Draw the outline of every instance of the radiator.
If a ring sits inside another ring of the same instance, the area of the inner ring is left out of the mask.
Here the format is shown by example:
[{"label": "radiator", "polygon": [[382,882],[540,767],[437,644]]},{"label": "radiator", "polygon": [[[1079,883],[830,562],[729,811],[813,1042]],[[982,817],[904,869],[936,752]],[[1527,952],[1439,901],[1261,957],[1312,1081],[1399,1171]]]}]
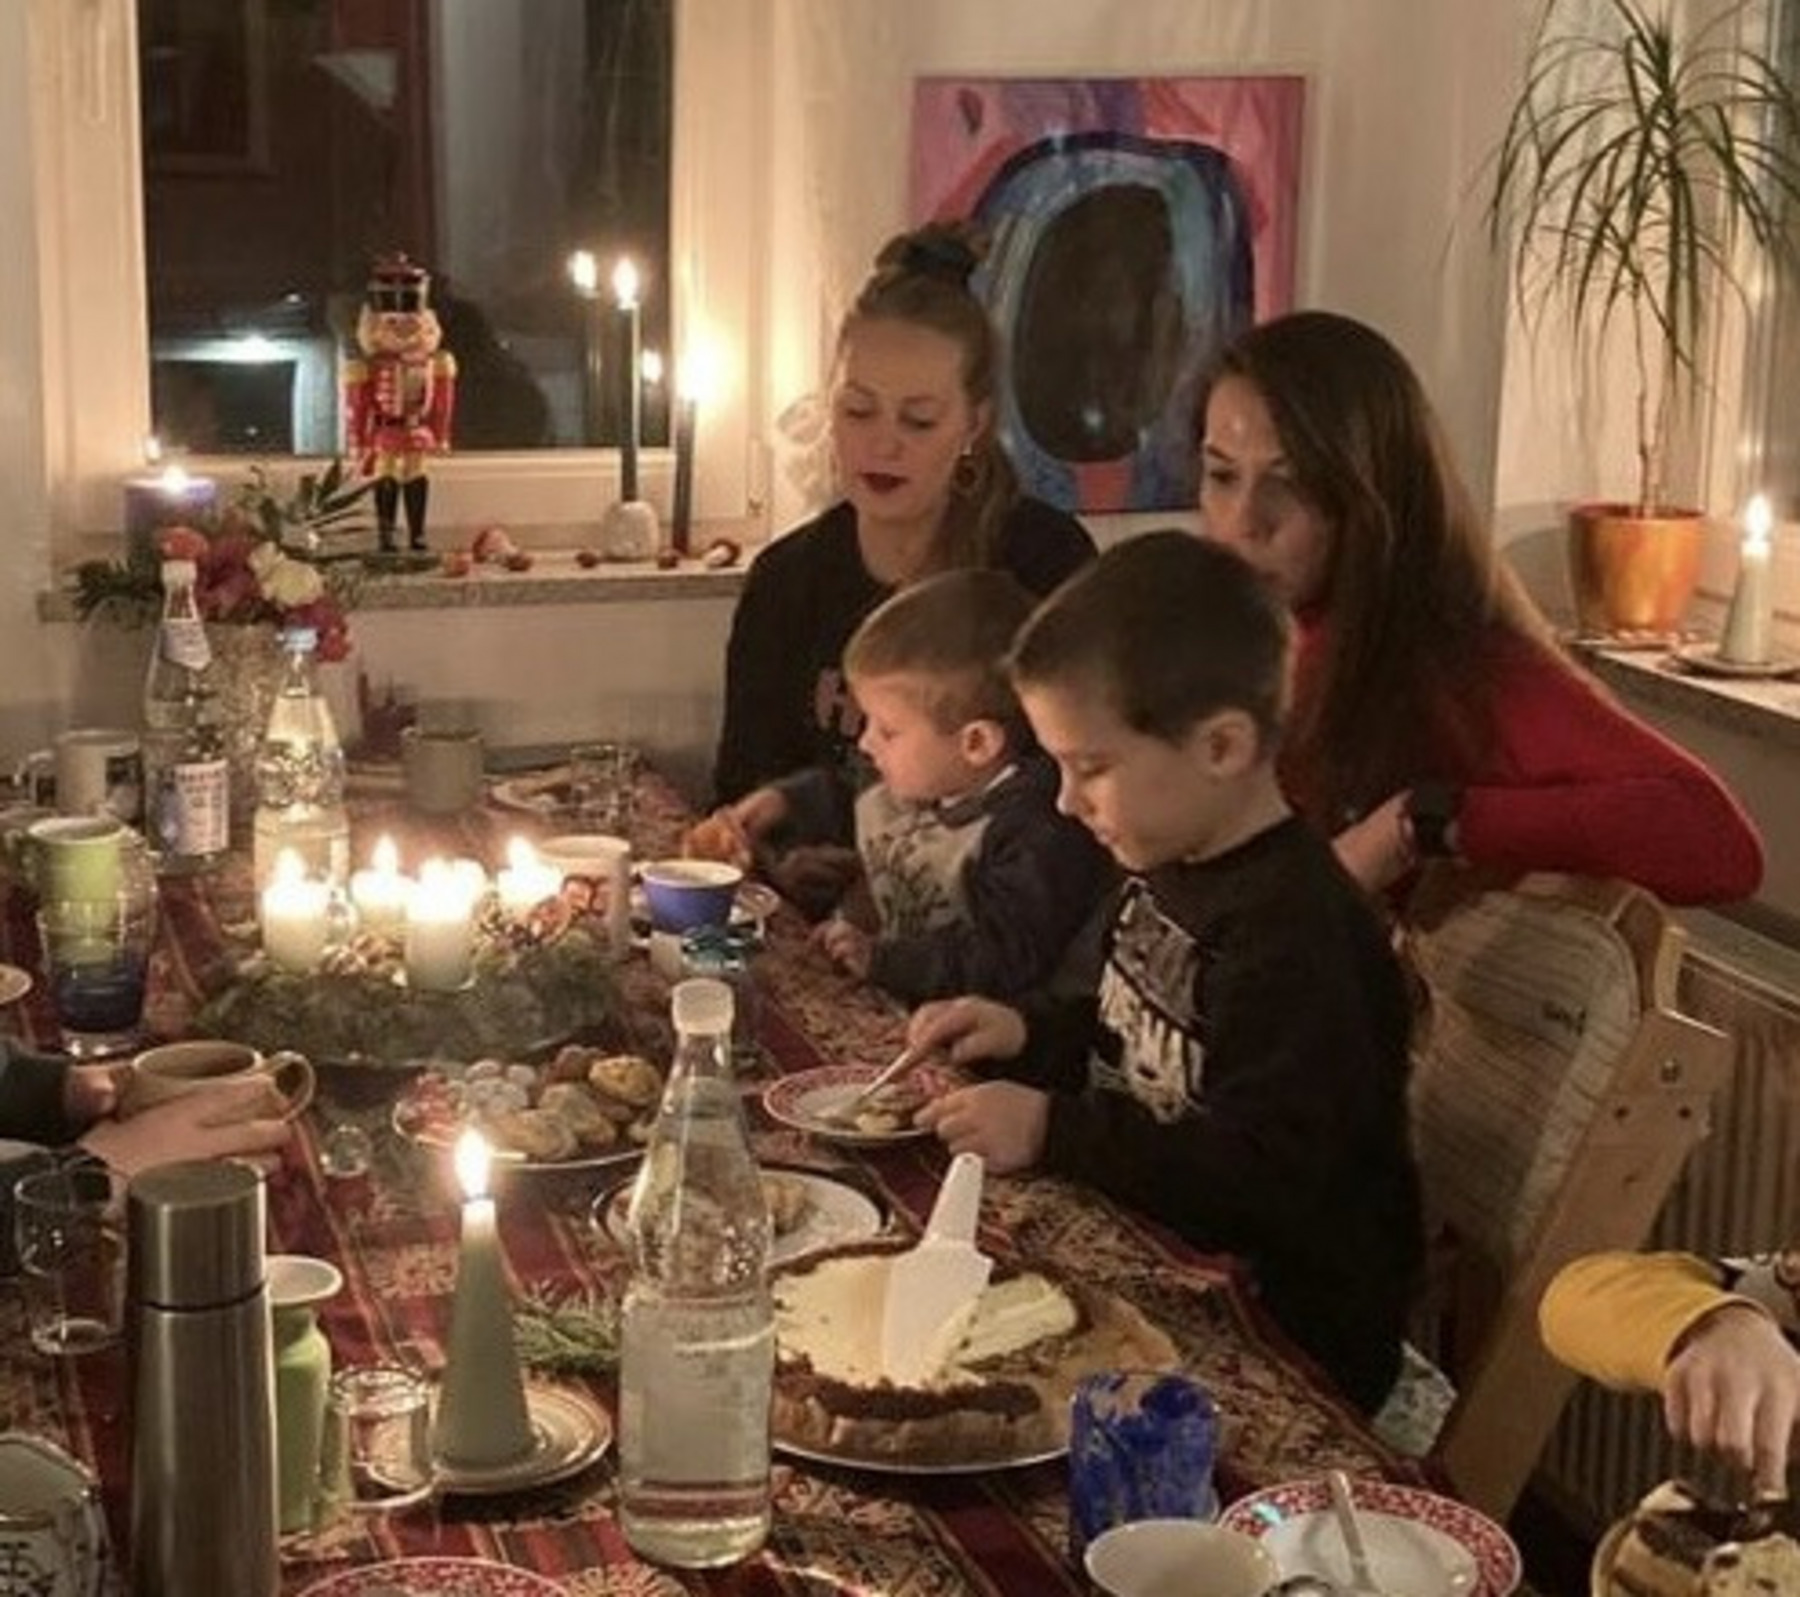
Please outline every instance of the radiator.
[{"label": "radiator", "polygon": [[[1697,1149],[1657,1223],[1651,1245],[1713,1255],[1765,1249],[1800,1235],[1800,956],[1708,916],[1695,916],[1679,986],[1679,1008],[1729,1034],[1734,1040],[1734,1078],[1715,1105],[1711,1135]],[[1720,1489],[1723,1485],[1711,1465],[1675,1449],[1662,1426],[1660,1405],[1654,1397],[1619,1395],[1583,1382],[1540,1461],[1536,1484],[1574,1526],[1594,1534],[1630,1508],[1653,1484],[1678,1473]]]}]

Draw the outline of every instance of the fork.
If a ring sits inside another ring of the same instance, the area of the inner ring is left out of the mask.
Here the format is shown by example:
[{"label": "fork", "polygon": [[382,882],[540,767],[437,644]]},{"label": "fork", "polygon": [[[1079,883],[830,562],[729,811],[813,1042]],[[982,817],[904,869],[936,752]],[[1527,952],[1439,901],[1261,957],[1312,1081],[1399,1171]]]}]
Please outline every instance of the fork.
[{"label": "fork", "polygon": [[892,1061],[842,1103],[834,1107],[822,1117],[835,1124],[854,1126],[856,1112],[884,1088],[905,1076],[924,1058],[925,1051],[908,1044],[897,1054]]}]

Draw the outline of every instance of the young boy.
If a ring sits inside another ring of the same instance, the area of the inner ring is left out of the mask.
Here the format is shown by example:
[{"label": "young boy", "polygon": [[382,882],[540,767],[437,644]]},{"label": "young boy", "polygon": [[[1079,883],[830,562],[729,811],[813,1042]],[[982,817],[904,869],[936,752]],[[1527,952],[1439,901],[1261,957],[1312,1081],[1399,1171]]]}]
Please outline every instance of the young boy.
[{"label": "young boy", "polygon": [[[872,931],[839,914],[818,927],[815,938],[836,963],[910,1001],[966,991],[1012,999],[1047,984],[1096,910],[1113,874],[1104,853],[1081,826],[1056,811],[1056,768],[1034,744],[1004,667],[1007,650],[1033,602],[1016,580],[1000,570],[965,569],[945,573],[904,589],[872,613],[852,636],[844,655],[845,676],[866,721],[858,744],[879,777],[854,799],[855,835],[874,916]],[[805,783],[784,784],[792,818],[808,808]]]},{"label": "young boy", "polygon": [[1272,767],[1286,696],[1288,629],[1279,598],[1231,551],[1175,532],[1145,534],[1114,547],[1044,602],[1015,643],[1011,671],[1033,729],[1062,772],[1061,808],[1083,821],[1129,874],[1108,932],[1097,994],[1042,998],[1019,1010],[971,997],[925,1006],[913,1016],[909,1039],[963,1064],[1002,1060],[994,1079],[947,1093],[920,1115],[954,1151],[975,1150],[997,1174],[1035,1166],[1089,1183],[1175,1229],[1197,1246],[1246,1258],[1272,1317],[1366,1410],[1380,1405],[1397,1372],[1403,1320],[1423,1250],[1417,1181],[1407,1142],[1405,1094],[1409,1010],[1400,974],[1377,916],[1321,839],[1290,812]]},{"label": "young boy", "polygon": [[[853,633],[843,660],[846,679],[866,720],[858,745],[875,772],[858,792],[840,772],[815,768],[754,791],[689,834],[688,849],[747,861],[776,835],[801,856],[812,839],[856,835],[862,882],[846,896],[841,881],[830,894],[837,911],[815,930],[816,941],[839,965],[911,1002],[964,991],[1011,999],[1050,982],[1094,919],[1114,877],[1109,861],[1084,828],[1056,811],[1056,768],[1035,745],[1004,668],[1007,650],[1033,602],[1016,580],[1000,570],[958,569],[911,585],[885,602]],[[724,829],[726,849],[707,831]]]}]

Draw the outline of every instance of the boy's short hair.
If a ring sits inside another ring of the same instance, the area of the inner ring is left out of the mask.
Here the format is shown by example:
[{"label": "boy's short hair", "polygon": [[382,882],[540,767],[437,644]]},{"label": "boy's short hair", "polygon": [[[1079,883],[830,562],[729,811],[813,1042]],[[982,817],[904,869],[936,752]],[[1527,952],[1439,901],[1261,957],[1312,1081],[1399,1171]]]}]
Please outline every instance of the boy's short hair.
[{"label": "boy's short hair", "polygon": [[1226,547],[1178,530],[1140,534],[1115,545],[1057,589],[1029,619],[1016,641],[1008,663],[1016,688],[1084,680],[1103,693],[1119,718],[1134,731],[1177,743],[1198,723],[1221,710],[1239,709],[1251,717],[1271,754],[1282,725],[1287,702],[1290,623],[1280,596],[1242,558]]},{"label": "boy's short hair", "polygon": [[904,675],[922,678],[921,705],[936,727],[947,734],[979,719],[1000,722],[1015,739],[1027,726],[1005,665],[1013,639],[1032,608],[1032,596],[1008,573],[997,569],[971,568],[939,573],[900,590],[870,614],[850,638],[842,662],[849,679]]}]

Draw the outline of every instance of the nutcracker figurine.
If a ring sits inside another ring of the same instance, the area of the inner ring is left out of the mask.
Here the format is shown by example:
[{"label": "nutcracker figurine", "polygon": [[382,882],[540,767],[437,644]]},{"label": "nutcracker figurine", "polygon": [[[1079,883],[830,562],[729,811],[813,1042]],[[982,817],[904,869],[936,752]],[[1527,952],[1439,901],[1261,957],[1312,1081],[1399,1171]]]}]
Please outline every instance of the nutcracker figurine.
[{"label": "nutcracker figurine", "polygon": [[410,549],[424,550],[428,495],[427,456],[449,450],[457,367],[453,355],[439,348],[442,334],[437,314],[429,307],[429,275],[401,253],[381,258],[375,265],[357,323],[356,339],[363,358],[347,360],[344,373],[345,409],[349,450],[360,459],[362,472],[376,478],[374,493],[381,550],[392,551],[397,547],[397,521],[403,502]]}]

